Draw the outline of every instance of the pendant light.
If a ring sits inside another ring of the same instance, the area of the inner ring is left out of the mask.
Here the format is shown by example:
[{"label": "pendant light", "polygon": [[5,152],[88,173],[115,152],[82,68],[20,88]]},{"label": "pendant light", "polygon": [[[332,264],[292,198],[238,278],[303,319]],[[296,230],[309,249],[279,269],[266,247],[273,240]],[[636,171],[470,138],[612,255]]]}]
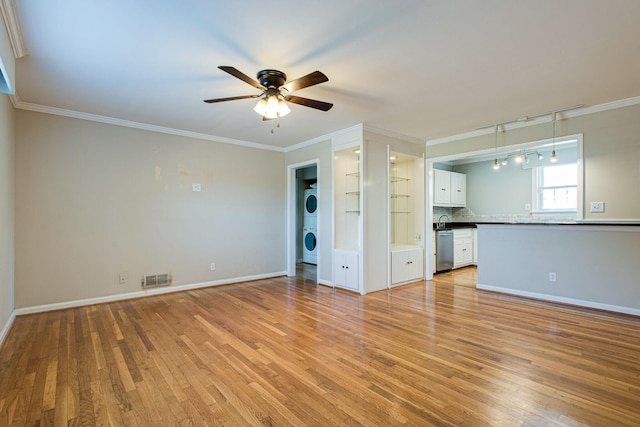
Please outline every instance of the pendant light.
[{"label": "pendant light", "polygon": [[555,151],[555,130],[556,112],[552,112],[552,126],[553,130],[552,135],[552,153],[550,158],[550,162],[554,163],[558,161],[558,158]]},{"label": "pendant light", "polygon": [[498,124],[496,124],[495,127],[494,131],[495,137],[495,156],[493,165],[493,169],[495,170],[499,170],[500,166],[500,165],[497,159],[497,155],[498,135],[497,137],[498,131]]}]

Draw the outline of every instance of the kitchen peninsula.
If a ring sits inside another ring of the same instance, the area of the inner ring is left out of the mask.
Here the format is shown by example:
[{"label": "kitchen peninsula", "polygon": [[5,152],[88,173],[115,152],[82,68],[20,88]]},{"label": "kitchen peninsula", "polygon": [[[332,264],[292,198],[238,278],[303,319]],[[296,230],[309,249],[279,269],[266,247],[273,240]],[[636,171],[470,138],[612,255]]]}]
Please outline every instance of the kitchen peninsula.
[{"label": "kitchen peninsula", "polygon": [[621,222],[526,223],[483,223],[477,224],[478,266],[478,289],[501,292],[516,295],[636,315],[640,315],[640,264],[637,259],[640,252],[640,222]]}]

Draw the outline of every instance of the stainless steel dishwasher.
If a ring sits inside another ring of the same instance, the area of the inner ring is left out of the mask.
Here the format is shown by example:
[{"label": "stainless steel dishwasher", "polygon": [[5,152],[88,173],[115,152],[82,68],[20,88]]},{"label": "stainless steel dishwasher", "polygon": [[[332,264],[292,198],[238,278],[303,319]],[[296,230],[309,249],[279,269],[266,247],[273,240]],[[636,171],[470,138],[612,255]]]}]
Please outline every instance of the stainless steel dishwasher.
[{"label": "stainless steel dishwasher", "polygon": [[453,265],[454,244],[453,243],[453,229],[441,229],[436,231],[436,272],[446,271],[452,269]]}]

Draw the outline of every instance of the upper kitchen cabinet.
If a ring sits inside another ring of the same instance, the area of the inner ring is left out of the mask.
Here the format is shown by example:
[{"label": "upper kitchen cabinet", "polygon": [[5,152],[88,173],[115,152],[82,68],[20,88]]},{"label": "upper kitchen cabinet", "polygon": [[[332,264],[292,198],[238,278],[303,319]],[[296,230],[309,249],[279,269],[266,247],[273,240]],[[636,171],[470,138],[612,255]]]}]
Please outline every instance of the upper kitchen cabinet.
[{"label": "upper kitchen cabinet", "polygon": [[436,169],[434,169],[434,181],[433,202],[434,206],[461,207],[466,206],[466,175],[464,174]]}]

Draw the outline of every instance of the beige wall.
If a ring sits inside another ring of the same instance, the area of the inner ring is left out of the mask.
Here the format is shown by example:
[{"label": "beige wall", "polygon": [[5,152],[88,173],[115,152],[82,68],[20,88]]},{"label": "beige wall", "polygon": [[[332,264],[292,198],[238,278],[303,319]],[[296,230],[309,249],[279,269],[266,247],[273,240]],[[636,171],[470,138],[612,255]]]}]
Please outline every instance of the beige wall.
[{"label": "beige wall", "polygon": [[[19,110],[16,114],[16,240],[15,305],[20,308],[140,291],[140,276],[172,272],[175,285],[203,283],[234,278],[283,272],[285,268],[285,181],[283,153],[192,139],[70,118]],[[127,284],[118,284],[118,274],[126,272]],[[202,192],[192,192],[192,183],[201,183]],[[212,261],[216,264],[216,271],[209,271]]]},{"label": "beige wall", "polygon": [[14,309],[14,124],[14,109],[7,95],[0,95],[0,332],[4,329]]},{"label": "beige wall", "polygon": [[[585,219],[592,220],[621,220],[640,219],[640,138],[640,104],[576,117],[558,121],[556,125],[556,136],[562,136],[583,133],[585,207],[592,201],[605,201],[605,213],[591,213],[585,208]],[[452,142],[427,146],[426,153],[428,159],[462,153],[494,148],[494,136],[491,134]],[[505,145],[512,145],[551,138],[552,131],[550,122],[543,124],[506,131]]]},{"label": "beige wall", "polygon": [[[640,249],[640,227],[630,226],[614,226],[574,225],[568,226],[480,225],[478,229],[479,256],[478,271],[478,288],[563,302],[640,315],[640,265],[637,260]],[[549,282],[549,272],[556,273],[556,282]]]}]

